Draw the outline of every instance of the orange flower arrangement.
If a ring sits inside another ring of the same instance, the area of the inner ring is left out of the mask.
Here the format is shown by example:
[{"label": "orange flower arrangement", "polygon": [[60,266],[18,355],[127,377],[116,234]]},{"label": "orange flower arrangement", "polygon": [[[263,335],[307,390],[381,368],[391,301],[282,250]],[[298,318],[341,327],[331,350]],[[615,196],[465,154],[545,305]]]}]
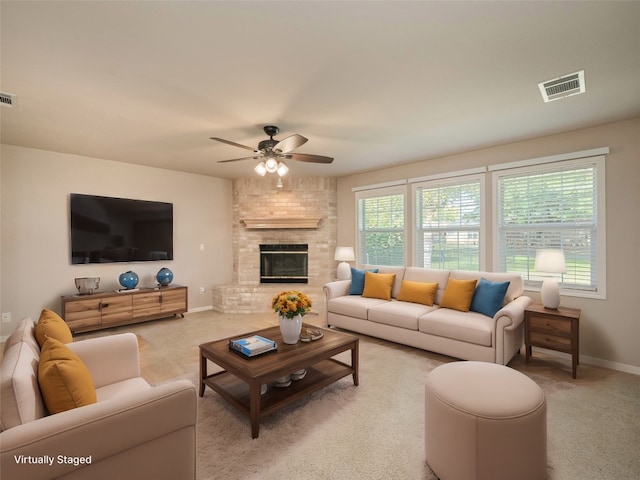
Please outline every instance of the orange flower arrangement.
[{"label": "orange flower arrangement", "polygon": [[283,291],[274,297],[272,301],[272,307],[275,312],[287,318],[292,318],[298,315],[303,316],[310,311],[312,304],[311,299],[301,292],[297,291]]}]

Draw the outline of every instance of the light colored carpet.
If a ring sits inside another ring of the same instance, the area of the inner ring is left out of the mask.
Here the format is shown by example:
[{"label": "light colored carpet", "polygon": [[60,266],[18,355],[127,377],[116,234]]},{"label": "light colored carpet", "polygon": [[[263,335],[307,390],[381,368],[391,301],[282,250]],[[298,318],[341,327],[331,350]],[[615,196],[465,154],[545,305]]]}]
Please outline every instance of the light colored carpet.
[{"label": "light colored carpet", "polygon": [[[262,420],[259,439],[251,439],[249,420],[210,389],[198,400],[197,467],[199,479],[366,479],[436,479],[424,458],[424,376],[437,365],[457,360],[361,335],[360,352],[360,385],[356,388],[349,376]],[[520,354],[509,365],[529,376],[543,388],[548,402],[548,479],[555,480],[617,479],[621,480],[640,479],[640,377],[596,367],[579,365],[577,380],[571,379],[570,364],[537,352],[528,366]],[[278,324],[275,315],[234,315],[211,312],[187,314],[184,319],[163,320],[79,336],[97,336],[129,331],[136,333],[140,343],[143,376],[152,383],[161,383],[177,378],[186,378],[198,385],[198,344]],[[323,317],[308,315],[304,320],[321,326]],[[348,353],[344,353],[344,361],[349,361]],[[514,437],[514,449],[519,440]]]}]

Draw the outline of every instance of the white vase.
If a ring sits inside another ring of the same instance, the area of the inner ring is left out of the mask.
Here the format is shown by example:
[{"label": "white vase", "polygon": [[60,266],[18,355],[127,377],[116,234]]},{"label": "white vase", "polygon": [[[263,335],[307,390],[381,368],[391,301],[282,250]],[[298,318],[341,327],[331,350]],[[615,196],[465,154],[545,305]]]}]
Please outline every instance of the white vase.
[{"label": "white vase", "polygon": [[284,344],[296,344],[298,341],[300,336],[302,325],[302,315],[297,315],[292,318],[288,318],[279,314],[279,324]]}]

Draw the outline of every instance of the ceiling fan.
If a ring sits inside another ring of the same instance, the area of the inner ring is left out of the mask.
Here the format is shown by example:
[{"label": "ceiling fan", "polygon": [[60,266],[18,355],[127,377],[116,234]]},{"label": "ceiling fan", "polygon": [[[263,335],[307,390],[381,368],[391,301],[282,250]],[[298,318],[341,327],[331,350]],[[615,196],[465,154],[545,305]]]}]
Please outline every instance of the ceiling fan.
[{"label": "ceiling fan", "polygon": [[270,138],[267,140],[260,141],[257,148],[251,147],[217,137],[210,137],[210,139],[241,148],[252,151],[253,155],[245,157],[225,160],[220,160],[219,163],[232,162],[251,159],[262,160],[255,170],[263,175],[258,169],[261,165],[266,168],[266,172],[272,173],[278,170],[278,167],[282,164],[281,159],[315,163],[329,164],[333,162],[333,158],[324,156],[300,153],[292,153],[292,151],[306,143],[308,139],[300,135],[296,134],[291,135],[279,141],[272,138],[279,133],[279,127],[271,125],[266,125],[263,130]]}]

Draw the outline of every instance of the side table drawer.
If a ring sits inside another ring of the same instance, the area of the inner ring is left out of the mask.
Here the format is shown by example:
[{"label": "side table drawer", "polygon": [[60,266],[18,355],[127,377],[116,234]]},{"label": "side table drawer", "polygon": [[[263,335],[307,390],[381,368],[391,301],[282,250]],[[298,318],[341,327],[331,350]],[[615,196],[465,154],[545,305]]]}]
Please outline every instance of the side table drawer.
[{"label": "side table drawer", "polygon": [[571,333],[571,322],[569,321],[559,319],[547,318],[534,315],[529,315],[530,328],[533,330],[539,330],[552,333],[570,335]]},{"label": "side table drawer", "polygon": [[549,333],[531,332],[530,336],[532,344],[540,347],[544,347],[560,351],[571,352],[572,350],[572,341],[570,337],[565,337],[554,335]]}]

